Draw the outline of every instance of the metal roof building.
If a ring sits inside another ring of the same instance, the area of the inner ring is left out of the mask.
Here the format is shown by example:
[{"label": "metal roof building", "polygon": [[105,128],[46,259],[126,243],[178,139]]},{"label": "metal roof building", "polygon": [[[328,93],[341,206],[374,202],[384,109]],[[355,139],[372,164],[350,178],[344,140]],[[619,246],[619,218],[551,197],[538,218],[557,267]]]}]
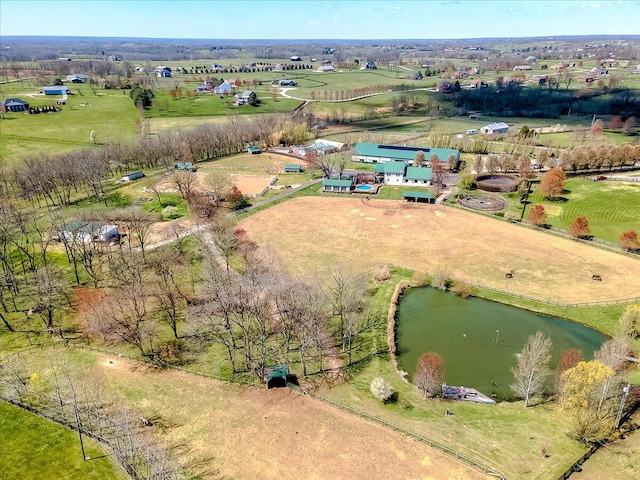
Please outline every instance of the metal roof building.
[{"label": "metal roof building", "polygon": [[454,156],[457,161],[460,157],[459,150],[453,149],[446,149],[426,147],[419,147],[392,145],[369,143],[357,143],[352,152],[352,160],[357,162],[374,163],[381,163],[393,161],[401,161],[407,163],[411,163],[414,159],[418,151],[424,152],[427,161],[434,152],[438,157],[438,161],[446,162],[450,154]]}]

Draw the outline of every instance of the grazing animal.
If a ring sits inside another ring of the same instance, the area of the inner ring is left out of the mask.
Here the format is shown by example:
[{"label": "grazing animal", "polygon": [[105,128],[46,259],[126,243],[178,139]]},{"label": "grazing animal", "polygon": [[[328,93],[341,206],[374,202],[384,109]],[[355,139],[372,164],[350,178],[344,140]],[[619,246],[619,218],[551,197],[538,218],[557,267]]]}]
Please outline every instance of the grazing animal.
[{"label": "grazing animal", "polygon": [[597,281],[602,281],[602,279],[601,275],[594,275],[596,274],[592,275],[592,280]]},{"label": "grazing animal", "polygon": [[512,271],[506,273],[505,276],[505,278],[513,278],[515,273],[514,270],[510,270]]}]

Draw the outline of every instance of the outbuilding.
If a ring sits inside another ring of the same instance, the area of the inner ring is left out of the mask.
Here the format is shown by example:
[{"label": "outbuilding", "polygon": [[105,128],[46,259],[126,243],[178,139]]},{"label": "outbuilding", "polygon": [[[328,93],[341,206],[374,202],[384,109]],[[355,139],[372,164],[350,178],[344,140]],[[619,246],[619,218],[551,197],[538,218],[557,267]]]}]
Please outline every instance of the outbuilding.
[{"label": "outbuilding", "polygon": [[433,196],[431,192],[413,191],[403,191],[403,199],[406,201],[418,202],[427,203],[433,203]]},{"label": "outbuilding", "polygon": [[322,192],[330,192],[347,193],[351,191],[352,185],[352,179],[332,179],[324,178],[322,182]]},{"label": "outbuilding", "polygon": [[481,128],[480,131],[484,134],[489,134],[506,133],[509,127],[506,123],[502,122],[492,123]]},{"label": "outbuilding", "polygon": [[66,79],[68,82],[75,83],[86,83],[89,78],[89,76],[85,74],[75,74],[67,75]]},{"label": "outbuilding", "polygon": [[135,180],[141,178],[145,176],[143,172],[141,171],[137,171],[135,172],[129,173],[124,175],[121,179],[121,181],[125,182]]},{"label": "outbuilding", "polygon": [[352,153],[352,161],[356,162],[371,163],[383,163],[393,161],[401,161],[407,163],[412,163],[418,151],[422,151],[425,155],[425,159],[429,160],[432,154],[436,154],[440,162],[447,162],[450,155],[453,155],[454,161],[460,159],[460,154],[459,150],[451,149],[424,147],[420,147],[380,144],[362,142],[356,144]]},{"label": "outbuilding", "polygon": [[66,95],[70,94],[70,91],[68,87],[64,86],[44,86],[43,89],[43,93],[46,95]]},{"label": "outbuilding", "polygon": [[302,172],[302,168],[300,164],[285,164],[284,167],[284,172],[287,173],[300,173]]},{"label": "outbuilding", "polygon": [[8,98],[0,102],[0,112],[6,113],[7,112],[25,112],[29,110],[29,105],[27,102],[17,98]]},{"label": "outbuilding", "polygon": [[119,237],[119,230],[117,225],[104,224],[99,222],[95,222],[75,221],[63,227],[59,234],[61,239],[65,241],[76,241],[85,243],[96,242],[109,242]]}]

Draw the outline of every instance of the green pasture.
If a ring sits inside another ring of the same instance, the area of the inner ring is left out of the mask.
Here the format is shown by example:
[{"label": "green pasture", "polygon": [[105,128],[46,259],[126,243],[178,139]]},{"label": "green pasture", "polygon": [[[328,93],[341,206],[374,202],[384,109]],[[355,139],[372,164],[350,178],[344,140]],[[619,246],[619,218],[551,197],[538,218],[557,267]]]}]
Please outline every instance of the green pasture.
[{"label": "green pasture", "polygon": [[[576,217],[581,216],[587,217],[591,230],[591,234],[598,238],[617,244],[621,233],[632,230],[640,233],[640,184],[630,184],[618,182],[594,182],[583,179],[570,179],[566,181],[565,192],[561,200],[557,201],[549,201],[536,189],[529,198],[531,205],[540,203],[544,205],[547,215],[547,222],[557,228],[568,229]],[[519,217],[520,207],[516,207],[511,210]]]},{"label": "green pasture", "polygon": [[14,406],[0,401],[0,470],[3,479],[10,480],[28,479],[41,480],[72,478],[87,480],[122,480],[128,477],[118,471],[109,458],[96,442],[86,437],[83,438],[86,454],[91,460],[83,461],[77,433],[43,418]]},{"label": "green pasture", "polygon": [[[95,131],[97,145],[109,142],[129,143],[135,138],[137,131],[136,121],[141,117],[128,95],[128,91],[119,91],[99,90],[95,96],[87,86],[72,85],[70,88],[73,94],[68,96],[66,105],[58,106],[59,112],[33,115],[22,113],[5,113],[0,120],[0,155],[8,163],[13,163],[18,159],[33,155],[62,153],[79,148],[90,148],[94,146],[90,139],[90,132]],[[3,85],[3,94],[7,97],[19,97],[34,106],[52,106],[61,96],[46,97],[37,93],[41,88],[30,82],[24,82],[24,87],[19,84]]]},{"label": "green pasture", "polygon": [[[179,117],[202,116],[231,115],[265,113],[277,113],[290,111],[300,104],[299,100],[285,98],[278,96],[274,98],[269,94],[258,92],[258,98],[261,102],[259,106],[244,105],[238,106],[234,105],[234,98],[232,94],[221,98],[214,94],[198,95],[188,98],[184,97],[175,99],[170,98],[167,90],[157,90],[155,94],[152,107],[145,113],[149,118],[164,117]],[[252,90],[251,86],[245,89]]]}]

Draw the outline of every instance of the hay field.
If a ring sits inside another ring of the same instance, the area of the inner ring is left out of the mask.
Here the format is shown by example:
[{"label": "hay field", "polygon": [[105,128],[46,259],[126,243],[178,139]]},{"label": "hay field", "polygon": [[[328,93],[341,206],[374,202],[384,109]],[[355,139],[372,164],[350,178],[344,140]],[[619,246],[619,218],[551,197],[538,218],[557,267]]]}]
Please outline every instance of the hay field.
[{"label": "hay field", "polygon": [[[242,221],[241,225],[258,245],[273,247],[280,255],[287,268],[296,273],[321,273],[338,263],[347,265],[357,271],[364,271],[382,263],[393,263],[431,272],[444,269],[449,276],[491,287],[567,303],[597,301],[634,297],[639,295],[640,261],[581,243],[449,207],[411,204],[407,208],[399,209],[402,203],[396,200],[372,200],[368,202],[355,198],[299,197],[258,213]],[[514,269],[515,278],[505,279],[505,272]],[[603,282],[593,282],[592,274],[602,275]]]},{"label": "hay field", "polygon": [[106,386],[118,392],[146,418],[153,418],[156,424],[165,426],[162,438],[182,460],[203,478],[265,479],[300,478],[317,480],[347,478],[355,480],[428,478],[433,479],[459,479],[464,480],[486,478],[483,474],[429,447],[387,429],[372,424],[289,389],[274,389],[267,391],[261,388],[242,387],[199,377],[181,372],[155,369],[147,365],[119,358],[96,355],[97,365],[103,372]]}]

